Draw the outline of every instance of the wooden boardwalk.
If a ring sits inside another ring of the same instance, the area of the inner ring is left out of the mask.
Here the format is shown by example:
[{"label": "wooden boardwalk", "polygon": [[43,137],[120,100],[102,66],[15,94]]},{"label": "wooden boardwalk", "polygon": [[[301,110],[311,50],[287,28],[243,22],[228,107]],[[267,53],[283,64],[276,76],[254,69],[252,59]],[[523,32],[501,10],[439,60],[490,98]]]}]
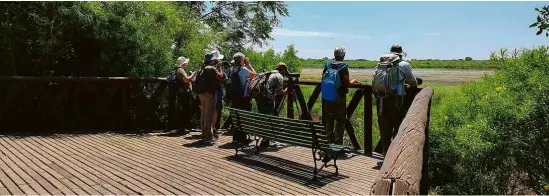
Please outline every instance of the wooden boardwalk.
[{"label": "wooden boardwalk", "polygon": [[340,175],[336,177],[328,176],[336,170],[331,167],[320,173],[318,182],[311,181],[313,164],[311,150],[305,148],[285,146],[254,156],[234,157],[234,151],[228,143],[232,137],[220,136],[220,140],[215,146],[203,147],[193,145],[200,137],[198,133],[177,136],[148,134],[144,135],[133,135],[100,133],[44,136],[0,136],[0,195],[40,194],[119,195],[152,194],[156,195],[181,194],[233,195],[237,194],[254,195],[364,195],[369,194],[370,188],[378,171],[378,164],[382,161],[380,155],[376,154],[372,157],[360,155],[338,161]]}]

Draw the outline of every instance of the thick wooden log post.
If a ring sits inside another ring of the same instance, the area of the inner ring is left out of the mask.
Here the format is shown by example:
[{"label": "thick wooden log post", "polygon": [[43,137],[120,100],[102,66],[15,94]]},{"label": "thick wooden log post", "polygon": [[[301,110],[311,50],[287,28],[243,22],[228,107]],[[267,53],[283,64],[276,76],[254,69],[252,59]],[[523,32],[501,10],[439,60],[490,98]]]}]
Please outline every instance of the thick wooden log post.
[{"label": "thick wooden log post", "polygon": [[420,183],[423,177],[424,157],[424,151],[426,140],[425,130],[428,128],[429,116],[429,104],[434,90],[430,87],[426,87],[419,92],[414,99],[411,106],[399,128],[399,132],[390,146],[384,160],[383,165],[376,180],[372,186],[370,194],[375,195],[391,195],[418,194],[425,191],[420,189]]}]

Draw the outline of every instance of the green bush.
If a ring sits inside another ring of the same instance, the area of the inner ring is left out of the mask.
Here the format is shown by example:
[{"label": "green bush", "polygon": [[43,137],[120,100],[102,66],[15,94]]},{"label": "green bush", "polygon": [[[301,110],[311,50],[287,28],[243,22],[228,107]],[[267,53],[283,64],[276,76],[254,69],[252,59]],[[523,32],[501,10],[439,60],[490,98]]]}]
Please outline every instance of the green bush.
[{"label": "green bush", "polygon": [[[441,194],[549,194],[543,188],[549,176],[549,117],[549,99],[545,93],[549,88],[549,56],[547,47],[541,47],[531,50],[524,50],[518,55],[510,57],[504,52],[499,56],[493,55],[490,62],[502,68],[493,77],[484,77],[482,81],[469,83],[461,86],[459,90],[441,98],[438,103],[433,105],[431,132],[429,143],[429,171],[431,187]],[[520,188],[528,192],[516,192]]]},{"label": "green bush", "polygon": [[297,50],[293,47],[295,46],[291,45],[281,54],[277,53],[271,48],[264,52],[260,52],[249,49],[244,50],[244,54],[249,58],[252,65],[257,72],[269,71],[275,69],[278,63],[283,62],[288,66],[288,72],[301,72],[303,62],[301,58],[297,57]]}]

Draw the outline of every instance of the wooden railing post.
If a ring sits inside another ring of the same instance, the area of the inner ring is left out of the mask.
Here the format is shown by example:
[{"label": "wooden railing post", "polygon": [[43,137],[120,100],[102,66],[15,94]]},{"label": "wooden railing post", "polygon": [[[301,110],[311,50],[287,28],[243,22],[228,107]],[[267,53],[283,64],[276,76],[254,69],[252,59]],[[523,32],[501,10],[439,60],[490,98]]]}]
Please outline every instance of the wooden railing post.
[{"label": "wooden railing post", "polygon": [[373,119],[372,100],[372,88],[370,87],[365,87],[364,89],[363,87],[364,93],[364,117],[363,115],[364,121],[364,155],[372,156],[372,146],[373,145],[372,132],[373,125],[372,124]]}]

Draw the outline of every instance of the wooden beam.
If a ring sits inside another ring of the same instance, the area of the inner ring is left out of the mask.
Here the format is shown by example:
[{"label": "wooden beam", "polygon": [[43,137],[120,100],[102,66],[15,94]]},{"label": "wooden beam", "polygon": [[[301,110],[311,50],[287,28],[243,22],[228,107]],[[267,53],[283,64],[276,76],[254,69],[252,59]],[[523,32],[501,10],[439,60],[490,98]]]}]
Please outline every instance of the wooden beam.
[{"label": "wooden beam", "polygon": [[393,192],[370,192],[370,194],[382,195],[403,194],[419,194],[420,190],[420,182],[421,182],[424,164],[424,149],[426,141],[426,132],[429,115],[429,104],[433,95],[433,91],[431,87],[426,87],[417,94],[406,116],[400,126],[399,131],[389,148],[384,160],[378,176],[375,182],[371,187],[371,191],[380,190],[384,190],[384,182],[379,182],[390,180],[393,184]]},{"label": "wooden beam", "polygon": [[356,90],[347,108],[347,116],[346,125],[345,125],[347,133],[355,150],[360,150],[361,148],[359,143],[356,137],[354,129],[350,121],[354,112],[358,106],[361,100],[364,93],[365,92],[362,89]]},{"label": "wooden beam", "polygon": [[295,89],[294,91],[298,100],[297,100],[300,106],[302,114],[300,115],[300,119],[305,120],[312,120],[312,116],[310,112],[310,110],[305,102],[305,99],[302,93],[301,89],[299,85],[295,85]]},{"label": "wooden beam", "polygon": [[364,154],[367,155],[372,155],[372,146],[373,141],[372,137],[373,132],[372,131],[373,127],[372,123],[373,119],[372,102],[372,88],[370,87],[366,87],[368,88],[364,88],[364,114],[363,118],[364,122]]},{"label": "wooden beam", "polygon": [[314,106],[321,93],[321,87],[320,85],[316,85],[316,86],[308,100],[307,105],[308,110],[309,108],[309,113],[311,113]]}]

